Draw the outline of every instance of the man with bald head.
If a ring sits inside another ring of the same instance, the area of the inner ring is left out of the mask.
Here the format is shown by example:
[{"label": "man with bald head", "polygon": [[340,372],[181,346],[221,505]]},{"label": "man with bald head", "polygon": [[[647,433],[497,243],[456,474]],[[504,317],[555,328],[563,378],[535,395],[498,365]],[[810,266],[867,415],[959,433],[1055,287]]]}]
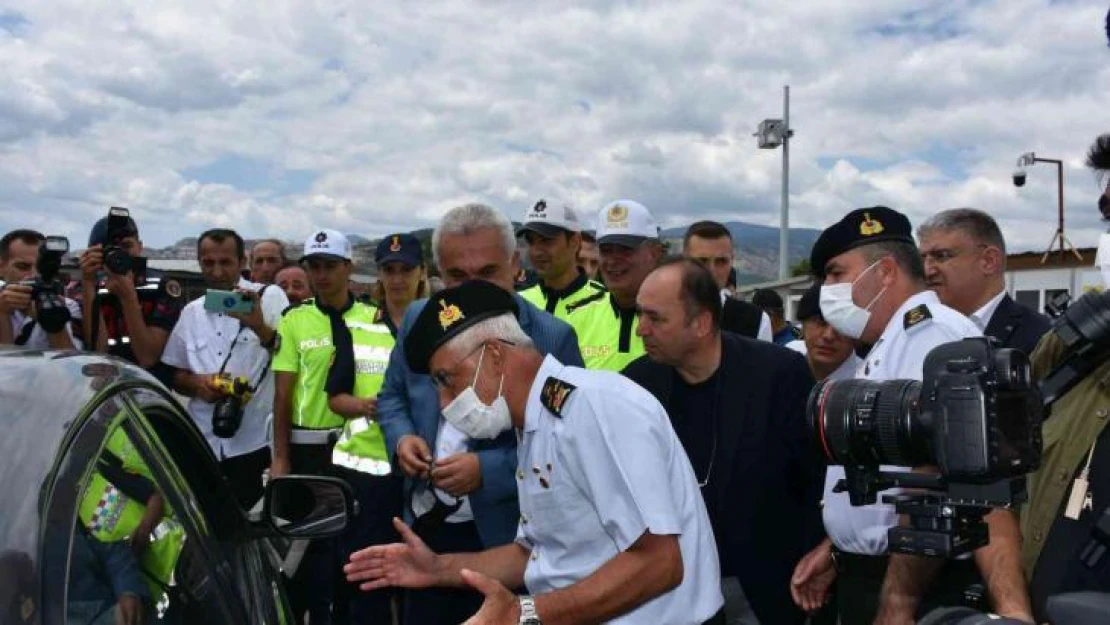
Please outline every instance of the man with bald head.
[{"label": "man with bald head", "polygon": [[650,273],[640,286],[636,300],[639,317],[638,333],[648,354],[629,365],[622,373],[652,393],[664,406],[693,466],[718,544],[728,624],[800,624],[806,617],[791,600],[790,581],[793,564],[822,538],[819,503],[825,468],[808,443],[804,404],[814,381],[801,355],[765,341],[721,331],[722,308],[719,287],[709,269],[695,259],[671,257]]}]

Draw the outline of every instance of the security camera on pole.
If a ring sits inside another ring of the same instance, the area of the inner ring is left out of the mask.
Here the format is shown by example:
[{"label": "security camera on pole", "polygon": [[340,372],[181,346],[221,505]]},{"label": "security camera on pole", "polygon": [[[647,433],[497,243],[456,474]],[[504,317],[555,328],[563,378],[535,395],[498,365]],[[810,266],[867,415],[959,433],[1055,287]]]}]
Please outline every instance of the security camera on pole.
[{"label": "security camera on pole", "polygon": [[757,137],[759,149],[773,149],[782,146],[783,152],[782,185],[780,220],[779,279],[784,280],[789,277],[788,254],[789,223],[788,214],[789,166],[789,139],[794,135],[789,123],[789,86],[784,86],[784,110],[782,119],[766,119],[759,124],[757,131],[753,136]]},{"label": "security camera on pole", "polygon": [[1013,182],[1016,187],[1023,187],[1027,179],[1026,168],[1038,163],[1051,163],[1056,165],[1058,176],[1058,226],[1051,241],[1042,258],[1041,263],[1045,263],[1054,246],[1058,241],[1061,260],[1064,258],[1066,248],[1070,250],[1081,263],[1082,258],[1065,234],[1064,227],[1063,171],[1062,160],[1058,159],[1039,158],[1032,152],[1028,152],[1021,155],[1017,161],[1017,168],[1012,176]]}]

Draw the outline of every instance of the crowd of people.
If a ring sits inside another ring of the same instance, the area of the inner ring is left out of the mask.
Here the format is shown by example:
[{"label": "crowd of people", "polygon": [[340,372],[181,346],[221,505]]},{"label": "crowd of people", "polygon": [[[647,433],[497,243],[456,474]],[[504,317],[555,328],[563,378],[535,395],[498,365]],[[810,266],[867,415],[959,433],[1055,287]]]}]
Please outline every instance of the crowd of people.
[{"label": "crowd of people", "polygon": [[[105,352],[136,364],[188,399],[186,409],[208,441],[232,492],[246,510],[263,496],[263,475],[324,474],[344,479],[358,498],[360,514],[338,539],[312,541],[287,588],[298,622],[369,624],[546,624],[603,622],[657,624],[909,623],[937,606],[969,605],[1031,623],[1043,622],[1046,597],[1067,590],[1110,590],[1110,572],[1078,560],[1110,498],[1110,443],[1102,444],[1110,405],[1104,365],[1065,394],[1046,423],[1043,467],[1030,477],[1028,504],[988,514],[990,542],[966,559],[946,561],[888,552],[888,530],[902,522],[889,504],[854,506],[835,487],[846,475],[818,452],[805,409],[810,390],[819,381],[921,379],[926,353],[941,344],[981,335],[1030,354],[1037,376],[1046,376],[1067,351],[1048,318],[1017,303],[1005,291],[1006,244],[997,222],[983,210],[942,210],[914,228],[905,214],[883,206],[854,209],[823,231],[809,256],[815,280],[798,303],[795,328],[775,291],[758,291],[749,303],[732,295],[735,246],[725,225],[703,220],[687,228],[681,254],[669,257],[653,212],[639,202],[619,199],[600,208],[591,233],[578,211],[562,202],[541,200],[525,211],[516,230],[508,215],[483,204],[468,204],[445,212],[434,230],[429,260],[412,233],[389,234],[374,250],[380,277],[369,303],[351,292],[352,246],[345,234],[327,228],[308,233],[299,260],[288,261],[280,241],[262,240],[249,249],[235,230],[209,229],[197,238],[197,258],[208,290],[240,292],[245,307],[221,312],[203,297],[184,302],[181,285],[168,278],[147,286],[105,266],[109,246],[140,259],[143,247],[136,221],[109,232],[107,217],[95,224],[79,262],[81,278],[66,324],[39,324],[34,280],[42,234],[18,229],[1,238],[0,344]],[[1094,504],[1065,515],[1063,502],[1081,474]],[[523,240],[536,283],[522,285],[519,240]],[[428,268],[435,265],[444,288],[432,289]]]}]

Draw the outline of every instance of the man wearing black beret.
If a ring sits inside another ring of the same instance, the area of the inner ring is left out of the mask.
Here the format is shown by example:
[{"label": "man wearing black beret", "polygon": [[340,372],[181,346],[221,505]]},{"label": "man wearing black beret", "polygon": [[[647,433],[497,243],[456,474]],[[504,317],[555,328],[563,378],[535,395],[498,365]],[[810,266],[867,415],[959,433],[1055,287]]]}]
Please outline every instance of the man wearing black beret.
[{"label": "man wearing black beret", "polygon": [[[486,597],[473,622],[522,624],[611,622],[629,625],[718,625],[723,621],[718,562],[712,530],[694,472],[662,406],[649,393],[617,373],[564,365],[553,356],[539,353],[516,319],[520,305],[508,291],[484,281],[473,281],[436,293],[416,318],[403,354],[411,371],[428,374],[435,385],[444,419],[474,440],[491,440],[512,429],[520,444],[515,479],[520,502],[520,517],[515,542],[476,553],[437,553],[399,520],[394,522],[405,543],[372,547],[353,554],[346,570],[350,581],[362,582],[363,590],[391,586],[422,588],[432,586],[471,587]],[[531,594],[518,597],[511,590],[523,587]]]},{"label": "man wearing black beret", "polygon": [[[907,218],[893,209],[879,206],[854,210],[821,234],[811,251],[811,267],[823,284],[818,298],[823,318],[842,335],[872,346],[855,377],[869,380],[922,379],[924,358],[937,345],[981,335],[979,328],[962,314],[940,303],[935,293],[926,289],[923,262]],[[806,557],[828,561],[835,552],[841,623],[912,623],[916,612],[933,605],[957,605],[963,602],[964,590],[982,577],[996,613],[1033,622],[1020,562],[1020,534],[1015,516],[1001,509],[987,516],[991,542],[974,553],[974,563],[970,560],[946,562],[899,554],[887,555],[887,530],[900,522],[892,506],[880,504],[852,507],[846,493],[834,493],[827,487],[845,476],[842,466],[829,467],[823,514],[829,539]],[[943,563],[945,570],[939,582],[929,587]]]}]

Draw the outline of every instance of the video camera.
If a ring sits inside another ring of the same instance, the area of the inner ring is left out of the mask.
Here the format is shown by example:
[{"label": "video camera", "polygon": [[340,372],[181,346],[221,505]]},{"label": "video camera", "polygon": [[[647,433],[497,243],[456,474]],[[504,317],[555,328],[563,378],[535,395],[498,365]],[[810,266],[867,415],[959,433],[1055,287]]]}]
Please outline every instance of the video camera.
[{"label": "video camera", "polygon": [[[847,491],[852,505],[874,504],[879,491],[897,487],[926,490],[925,494],[884,495],[882,499],[910,518],[910,526],[888,529],[889,548],[892,552],[953,558],[987,544],[988,534],[983,518],[992,508],[1007,507],[1025,500],[1025,474],[1038,468],[1041,456],[1042,400],[1027,357],[1019,350],[994,348],[987,338],[978,337],[937,346],[925,358],[922,381],[910,380],[871,381],[861,380],[824,381],[815,387],[807,401],[808,420],[828,462],[844,466],[846,478],[837,485],[836,492]],[[882,470],[881,464],[908,467],[937,466],[939,475]]]},{"label": "video camera", "polygon": [[65,285],[58,277],[64,256],[69,250],[68,238],[61,236],[47,236],[39,247],[36,268],[37,277],[20,283],[31,288],[37,322],[46,333],[61,332],[72,317],[65,301]]}]

